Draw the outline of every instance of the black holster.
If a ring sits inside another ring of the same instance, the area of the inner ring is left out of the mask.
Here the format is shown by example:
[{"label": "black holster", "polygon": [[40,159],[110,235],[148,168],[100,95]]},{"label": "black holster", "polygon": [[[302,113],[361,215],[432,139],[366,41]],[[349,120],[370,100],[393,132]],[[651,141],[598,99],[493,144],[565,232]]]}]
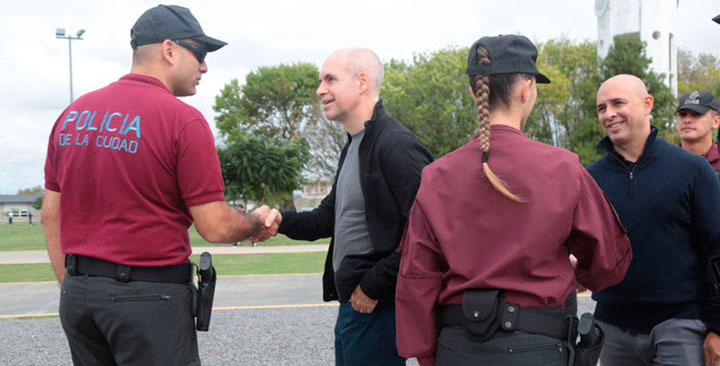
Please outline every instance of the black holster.
[{"label": "black holster", "polygon": [[595,366],[599,358],[604,338],[602,331],[595,323],[592,314],[586,312],[580,319],[569,313],[559,313],[550,309],[544,309],[522,308],[517,305],[506,301],[501,291],[497,289],[468,289],[463,292],[462,306],[448,305],[443,308],[441,315],[443,326],[462,323],[463,327],[471,339],[482,342],[492,338],[498,330],[508,331],[517,330],[548,336],[561,340],[568,352],[568,366]]},{"label": "black holster", "polygon": [[211,255],[207,251],[201,254],[200,262],[197,266],[198,284],[198,289],[196,301],[196,329],[199,331],[208,331],[210,323],[213,301],[217,276],[214,268],[212,265]]},{"label": "black holster", "polygon": [[569,366],[595,366],[599,359],[604,339],[603,332],[594,321],[593,315],[589,313],[583,313],[578,322],[577,330],[580,340],[574,345],[574,354],[573,363]]},{"label": "black holster", "polygon": [[463,291],[462,308],[463,315],[462,320],[465,329],[473,339],[481,342],[489,339],[500,329],[501,314],[505,304],[505,300],[498,289],[472,289]]}]

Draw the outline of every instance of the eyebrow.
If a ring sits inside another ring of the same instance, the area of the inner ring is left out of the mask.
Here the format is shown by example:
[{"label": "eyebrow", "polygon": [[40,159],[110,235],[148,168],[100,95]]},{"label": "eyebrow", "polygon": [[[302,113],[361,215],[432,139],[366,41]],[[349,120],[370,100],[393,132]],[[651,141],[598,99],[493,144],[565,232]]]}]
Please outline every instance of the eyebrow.
[{"label": "eyebrow", "polygon": [[331,73],[328,73],[324,75],[317,81],[322,82],[324,80],[330,79],[332,78],[336,78],[336,75],[335,75]]},{"label": "eyebrow", "polygon": [[[627,101],[627,99],[626,98],[616,97],[618,98],[613,98],[608,101],[608,102],[613,103],[620,101]],[[606,103],[600,103],[596,105],[596,108],[598,108],[602,106],[605,106]]]}]

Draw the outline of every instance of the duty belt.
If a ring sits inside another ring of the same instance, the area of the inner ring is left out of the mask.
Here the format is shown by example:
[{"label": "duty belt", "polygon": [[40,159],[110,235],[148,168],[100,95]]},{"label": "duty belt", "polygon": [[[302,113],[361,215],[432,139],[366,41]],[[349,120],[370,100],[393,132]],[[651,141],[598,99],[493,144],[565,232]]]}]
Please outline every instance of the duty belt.
[{"label": "duty belt", "polygon": [[[507,303],[503,306],[500,324],[500,329],[507,331],[518,330],[547,336],[559,339],[566,340],[571,336],[577,324],[576,318],[563,313],[559,310],[538,308],[523,308],[511,303]],[[441,307],[440,316],[441,325],[446,326],[463,325],[463,312],[461,304],[451,304]]]},{"label": "duty belt", "polygon": [[74,276],[85,274],[93,276],[98,276],[112,278],[122,282],[133,281],[163,282],[168,283],[189,283],[192,279],[192,263],[185,263],[176,265],[156,267],[134,266],[129,266],[99,259],[75,254],[67,254],[65,263],[68,274]]}]

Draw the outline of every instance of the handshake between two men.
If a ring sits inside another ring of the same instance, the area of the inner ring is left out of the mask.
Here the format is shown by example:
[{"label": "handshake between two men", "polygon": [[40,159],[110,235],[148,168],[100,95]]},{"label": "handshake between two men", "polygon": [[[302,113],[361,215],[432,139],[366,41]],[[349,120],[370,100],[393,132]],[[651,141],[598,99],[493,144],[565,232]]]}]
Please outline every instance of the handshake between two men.
[{"label": "handshake between two men", "polygon": [[215,201],[190,207],[189,209],[197,231],[207,242],[218,243],[232,243],[249,239],[254,242],[264,241],[277,234],[283,215],[276,209],[270,209],[267,205],[263,205],[248,213],[240,211],[231,207],[224,201]]},{"label": "handshake between two men", "polygon": [[276,209],[270,209],[267,205],[263,205],[252,211],[252,215],[254,215],[258,222],[256,228],[250,238],[251,242],[262,242],[276,235],[282,220],[282,214]]}]

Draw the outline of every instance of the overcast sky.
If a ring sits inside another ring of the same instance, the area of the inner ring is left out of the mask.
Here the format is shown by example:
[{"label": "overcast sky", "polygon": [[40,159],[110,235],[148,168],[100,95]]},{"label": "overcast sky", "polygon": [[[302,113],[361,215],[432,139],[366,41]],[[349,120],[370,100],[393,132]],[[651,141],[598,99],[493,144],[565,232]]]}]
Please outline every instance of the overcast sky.
[{"label": "overcast sky", "polygon": [[[495,0],[455,1],[420,0],[308,1],[297,0],[227,1],[176,1],[190,8],[208,35],[226,41],[229,45],[207,57],[209,72],[204,75],[196,95],[183,99],[200,110],[214,129],[213,100],[224,84],[233,78],[243,81],[245,75],[258,67],[303,61],[321,65],[325,57],[334,49],[351,46],[371,47],[385,61],[395,58],[409,60],[415,52],[433,51],[447,47],[467,47],[480,36],[520,32],[536,42],[564,36],[576,41],[596,39],[597,31],[593,0]],[[0,194],[14,194],[19,189],[43,184],[43,169],[48,136],[53,122],[69,102],[68,41],[55,38],[55,28],[65,28],[67,33],[74,34],[80,29],[85,29],[84,40],[72,42],[74,97],[106,85],[127,73],[130,68],[129,30],[141,13],[160,1],[125,0],[121,1],[77,0],[68,1],[0,0],[0,86]],[[679,5],[677,37],[678,45],[695,53],[704,52],[720,56],[720,26],[709,20],[720,12],[720,0],[682,0]]]}]

